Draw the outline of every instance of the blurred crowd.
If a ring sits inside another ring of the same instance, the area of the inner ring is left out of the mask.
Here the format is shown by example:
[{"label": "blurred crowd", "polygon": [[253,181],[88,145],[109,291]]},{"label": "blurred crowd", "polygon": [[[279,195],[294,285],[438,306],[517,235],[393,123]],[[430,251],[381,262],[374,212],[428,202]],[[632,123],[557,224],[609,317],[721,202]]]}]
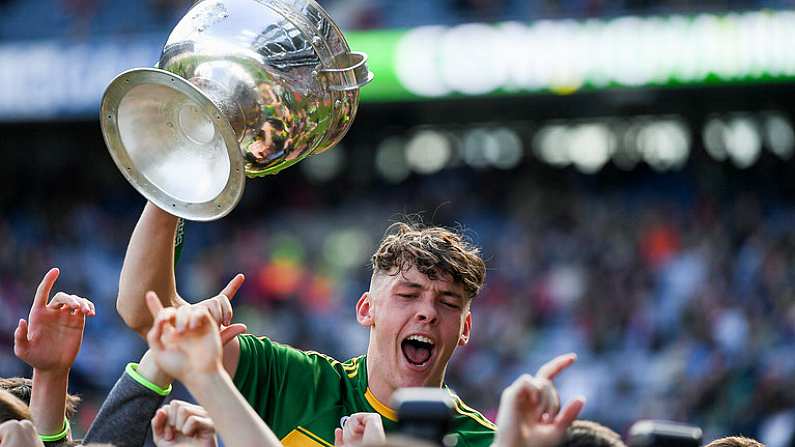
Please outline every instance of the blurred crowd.
[{"label": "blurred crowd", "polygon": [[[795,423],[795,269],[794,210],[760,191],[735,189],[718,197],[698,186],[696,172],[673,179],[651,174],[644,187],[621,181],[607,189],[580,175],[551,172],[556,181],[542,181],[521,170],[496,174],[449,171],[430,177],[415,177],[400,185],[373,185],[352,190],[342,182],[313,186],[296,171],[250,184],[246,200],[235,213],[215,223],[185,225],[185,246],[177,265],[180,294],[196,301],[213,295],[238,271],[248,277],[235,302],[235,319],[248,324],[250,332],[345,359],[366,351],[368,332],[355,322],[354,304],[369,283],[368,259],[388,224],[418,210],[426,222],[462,228],[484,250],[488,266],[486,288],[474,303],[473,342],[453,357],[447,381],[469,404],[494,418],[500,393],[519,373],[535,371],[545,360],[564,352],[577,352],[578,362],[558,382],[564,400],[576,395],[589,396],[584,416],[620,430],[642,417],[682,420],[702,426],[707,434],[742,433],[759,437],[773,447],[789,443]],[[114,307],[121,264],[132,227],[144,202],[125,188],[119,192],[109,189],[90,199],[56,192],[52,199],[24,198],[0,215],[0,378],[29,373],[13,354],[11,333],[28,309],[36,283],[50,265],[63,267],[57,287],[91,298],[98,314],[87,323],[84,346],[72,371],[73,389],[84,396],[80,417],[84,428],[125,364],[143,352],[145,343],[124,326]]]},{"label": "blurred crowd", "polygon": [[[732,11],[766,8],[787,8],[792,6],[791,0],[715,0],[703,1],[681,0],[622,0],[618,1],[592,0],[538,1],[510,0],[320,0],[343,29],[360,29],[410,27],[428,25],[449,25],[471,22],[488,22],[512,20],[522,21],[555,18],[577,18],[610,17],[629,14],[661,14]],[[90,36],[97,37],[142,33],[167,33],[194,2],[187,0],[148,0],[141,2],[115,2],[96,0],[0,0],[0,40],[23,40],[49,38],[82,40]]]}]

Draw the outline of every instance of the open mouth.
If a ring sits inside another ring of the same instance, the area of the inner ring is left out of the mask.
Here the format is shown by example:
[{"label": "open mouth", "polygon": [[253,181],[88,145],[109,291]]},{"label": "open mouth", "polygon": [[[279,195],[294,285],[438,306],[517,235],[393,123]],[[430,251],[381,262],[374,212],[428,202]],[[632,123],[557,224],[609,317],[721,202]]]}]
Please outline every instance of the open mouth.
[{"label": "open mouth", "polygon": [[411,335],[402,341],[401,348],[404,356],[408,362],[412,365],[419,367],[425,366],[433,356],[434,343],[430,338],[420,335]]}]

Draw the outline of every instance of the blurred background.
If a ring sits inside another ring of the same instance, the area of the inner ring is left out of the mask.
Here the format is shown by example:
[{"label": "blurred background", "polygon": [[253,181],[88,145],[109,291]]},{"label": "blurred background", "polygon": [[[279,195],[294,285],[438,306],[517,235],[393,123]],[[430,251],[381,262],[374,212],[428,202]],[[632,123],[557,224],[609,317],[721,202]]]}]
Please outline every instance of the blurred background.
[{"label": "blurred background", "polygon": [[[493,419],[502,387],[561,352],[578,352],[578,363],[558,379],[564,400],[581,393],[589,399],[583,415],[622,432],[638,418],[664,418],[702,425],[708,439],[742,432],[775,447],[795,444],[795,177],[793,116],[795,101],[795,3],[790,1],[583,0],[561,1],[493,0],[332,0],[321,2],[348,34],[352,48],[368,52],[375,81],[363,90],[359,116],[340,146],[273,177],[249,181],[243,201],[232,214],[215,223],[188,223],[177,278],[182,295],[198,300],[215,294],[238,271],[249,278],[235,300],[236,319],[276,340],[346,358],[365,352],[368,333],[355,322],[353,306],[369,282],[368,260],[388,223],[419,214],[426,223],[460,227],[484,250],[489,267],[486,288],[474,303],[474,341],[454,355],[447,382],[471,405]],[[139,359],[145,344],[123,325],[114,308],[118,276],[128,239],[145,201],[125,181],[107,154],[96,117],[99,99],[108,81],[125,68],[153,65],[171,28],[190,6],[188,1],[0,0],[0,377],[30,374],[13,355],[13,329],[29,308],[36,285],[51,265],[63,269],[57,288],[92,298],[99,314],[88,322],[83,347],[72,373],[72,390],[85,398],[76,424],[84,430],[126,363]]]}]

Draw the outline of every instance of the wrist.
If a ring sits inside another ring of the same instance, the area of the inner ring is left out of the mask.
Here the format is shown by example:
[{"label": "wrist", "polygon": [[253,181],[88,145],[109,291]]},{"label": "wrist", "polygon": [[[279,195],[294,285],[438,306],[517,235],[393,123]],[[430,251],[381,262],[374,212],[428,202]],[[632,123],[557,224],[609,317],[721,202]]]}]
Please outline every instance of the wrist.
[{"label": "wrist", "polygon": [[46,435],[54,436],[63,432],[66,404],[66,398],[68,386],[68,371],[56,370],[47,370],[33,369],[32,386],[29,405],[33,422],[37,432]]},{"label": "wrist", "polygon": [[174,379],[159,367],[152,357],[151,351],[147,351],[143,356],[139,362],[137,369],[138,374],[158,387],[166,390],[172,383]]},{"label": "wrist", "polygon": [[56,442],[61,441],[67,438],[69,434],[70,430],[70,424],[68,419],[64,418],[62,429],[60,432],[52,434],[39,434],[39,437],[42,442]]},{"label": "wrist", "polygon": [[498,428],[495,432],[494,438],[490,447],[508,447],[522,445],[515,439],[514,433],[502,433],[499,425]]},{"label": "wrist", "polygon": [[33,367],[33,378],[36,379],[36,378],[50,381],[51,380],[57,380],[68,379],[70,371],[70,367],[62,368],[53,368],[43,369]]},{"label": "wrist", "polygon": [[41,392],[40,395],[44,396],[50,394],[57,395],[65,391],[68,385],[70,369],[63,370],[61,369],[49,369],[45,370],[34,368],[32,376],[33,388]]},{"label": "wrist", "polygon": [[171,384],[164,388],[157,385],[141,375],[137,370],[138,366],[136,363],[128,363],[125,369],[125,374],[142,386],[148,389],[156,394],[164,397],[170,394],[172,387]]},{"label": "wrist", "polygon": [[221,363],[219,362],[204,371],[192,372],[182,380],[186,387],[193,392],[195,390],[208,390],[219,385],[225,381],[224,375],[226,374]]}]

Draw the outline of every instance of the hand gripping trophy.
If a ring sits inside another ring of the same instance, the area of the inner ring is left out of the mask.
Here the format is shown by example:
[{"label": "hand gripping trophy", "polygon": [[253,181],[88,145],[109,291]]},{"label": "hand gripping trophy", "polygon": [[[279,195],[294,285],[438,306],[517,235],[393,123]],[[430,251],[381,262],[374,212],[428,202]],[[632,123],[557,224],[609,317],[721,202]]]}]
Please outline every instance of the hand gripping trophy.
[{"label": "hand gripping trophy", "polygon": [[351,51],[340,29],[314,0],[201,0],[195,4],[170,33],[156,68],[137,68],[122,73],[109,84],[102,98],[100,119],[104,139],[115,163],[134,188],[159,207],[181,218],[198,221],[209,221],[223,217],[236,206],[242,195],[246,178],[274,174],[306,157],[332,148],[347,132],[356,114],[360,88],[374,78],[367,68],[365,54]]}]

